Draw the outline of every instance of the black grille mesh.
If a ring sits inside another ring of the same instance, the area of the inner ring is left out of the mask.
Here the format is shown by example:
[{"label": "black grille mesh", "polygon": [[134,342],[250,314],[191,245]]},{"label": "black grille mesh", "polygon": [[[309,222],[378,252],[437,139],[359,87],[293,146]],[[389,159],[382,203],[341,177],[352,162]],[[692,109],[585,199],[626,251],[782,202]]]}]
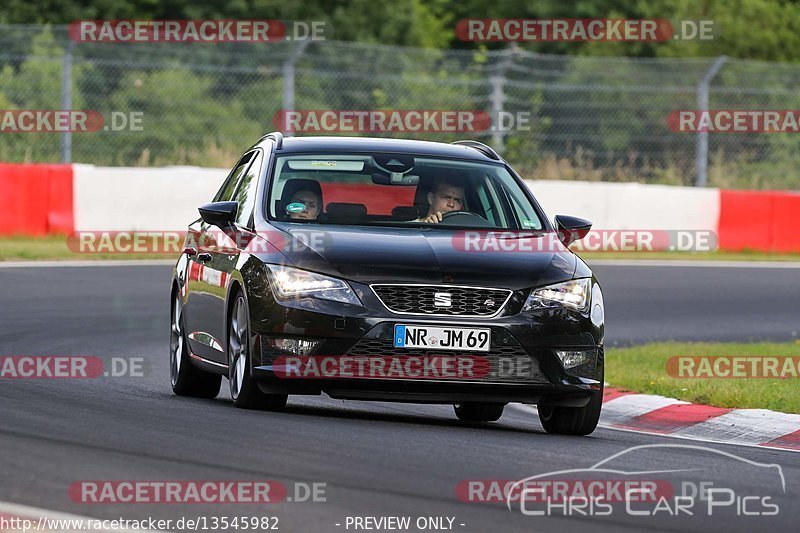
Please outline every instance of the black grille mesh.
[{"label": "black grille mesh", "polygon": [[[373,285],[372,287],[378,297],[390,311],[398,313],[409,313],[427,315],[456,316],[492,316],[499,312],[512,291],[502,289],[458,287],[430,285],[415,286],[411,285]],[[451,307],[436,306],[434,297],[435,293],[448,293]]]}]

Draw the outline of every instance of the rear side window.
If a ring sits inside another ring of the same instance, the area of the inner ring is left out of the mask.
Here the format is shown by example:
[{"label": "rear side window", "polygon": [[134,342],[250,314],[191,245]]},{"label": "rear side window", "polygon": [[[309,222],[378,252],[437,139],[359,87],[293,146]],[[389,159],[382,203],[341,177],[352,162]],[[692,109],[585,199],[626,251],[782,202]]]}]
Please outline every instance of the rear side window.
[{"label": "rear side window", "polygon": [[237,187],[249,166],[255,152],[251,152],[244,155],[234,168],[217,194],[214,199],[215,202],[226,201],[230,201]]},{"label": "rear side window", "polygon": [[258,177],[260,173],[261,163],[263,157],[259,151],[255,156],[249,168],[244,174],[232,199],[237,202],[239,206],[237,214],[236,223],[242,226],[248,226],[253,212],[257,191]]}]

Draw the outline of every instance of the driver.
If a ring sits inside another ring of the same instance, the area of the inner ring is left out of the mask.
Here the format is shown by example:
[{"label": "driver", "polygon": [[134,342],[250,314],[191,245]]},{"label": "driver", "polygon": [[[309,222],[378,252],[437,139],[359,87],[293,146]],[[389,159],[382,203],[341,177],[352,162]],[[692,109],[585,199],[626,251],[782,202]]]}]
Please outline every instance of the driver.
[{"label": "driver", "polygon": [[429,209],[426,215],[415,220],[416,222],[439,223],[445,213],[455,211],[461,211],[465,209],[465,193],[463,185],[459,182],[451,179],[438,179],[434,181],[432,189],[427,195],[427,201],[429,205]]}]

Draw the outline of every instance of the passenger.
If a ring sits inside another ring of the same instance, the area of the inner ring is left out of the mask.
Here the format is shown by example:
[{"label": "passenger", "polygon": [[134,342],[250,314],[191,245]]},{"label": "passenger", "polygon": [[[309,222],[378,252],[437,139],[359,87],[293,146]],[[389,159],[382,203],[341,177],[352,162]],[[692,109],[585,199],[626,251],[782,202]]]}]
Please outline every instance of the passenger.
[{"label": "passenger", "polygon": [[[309,187],[305,188],[306,187],[297,189],[291,196],[287,204],[287,211],[290,220],[316,220],[322,210],[322,198],[319,192]],[[303,209],[294,211],[300,207],[297,204],[302,204]]]}]

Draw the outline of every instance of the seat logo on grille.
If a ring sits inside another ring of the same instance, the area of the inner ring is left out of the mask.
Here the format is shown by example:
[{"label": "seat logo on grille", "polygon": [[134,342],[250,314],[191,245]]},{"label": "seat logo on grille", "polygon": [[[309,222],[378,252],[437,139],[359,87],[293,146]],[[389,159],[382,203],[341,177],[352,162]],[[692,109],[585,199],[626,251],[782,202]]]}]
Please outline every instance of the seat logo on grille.
[{"label": "seat logo on grille", "polygon": [[452,300],[451,293],[445,292],[435,292],[434,295],[434,307],[452,307]]}]

